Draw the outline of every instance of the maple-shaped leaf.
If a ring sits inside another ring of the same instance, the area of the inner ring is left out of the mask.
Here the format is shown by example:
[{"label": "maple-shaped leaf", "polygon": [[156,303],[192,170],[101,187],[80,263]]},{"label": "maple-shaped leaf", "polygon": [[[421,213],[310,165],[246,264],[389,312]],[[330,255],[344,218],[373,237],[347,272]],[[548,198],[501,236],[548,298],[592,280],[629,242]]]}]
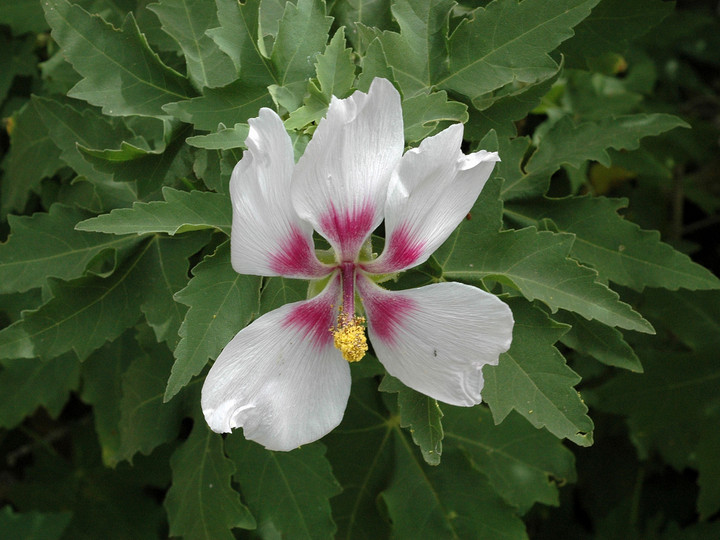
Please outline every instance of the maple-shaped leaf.
[{"label": "maple-shaped leaf", "polygon": [[587,407],[574,387],[580,380],[580,376],[568,367],[563,357],[554,345],[567,330],[566,326],[553,322],[541,311],[521,299],[509,301],[515,320],[513,332],[513,342],[509,351],[501,356],[497,366],[488,366],[483,370],[485,384],[482,395],[492,411],[494,420],[499,423],[514,409],[535,426],[545,428],[556,436],[566,438],[582,446],[590,446],[593,441],[593,423],[587,415]]},{"label": "maple-shaped leaf", "polygon": [[242,275],[235,272],[231,265],[229,242],[224,242],[212,256],[207,257],[193,269],[193,277],[185,288],[174,295],[177,301],[190,307],[180,329],[181,340],[175,349],[175,363],[168,381],[164,399],[169,400],[196,375],[200,372],[210,358],[215,358],[240,329],[249,323],[258,312],[260,295],[261,277]]},{"label": "maple-shaped leaf", "polygon": [[133,234],[162,233],[173,235],[189,231],[207,229],[219,229],[229,235],[231,224],[231,210],[229,198],[225,195],[209,192],[193,191],[187,192],[165,187],[162,191],[165,201],[155,201],[147,203],[139,202],[134,203],[132,208],[115,209],[109,213],[81,221],[75,228],[79,231],[90,231],[110,233],[117,235]]},{"label": "maple-shaped leaf", "polygon": [[560,43],[573,35],[573,28],[590,14],[591,10],[599,0],[557,0],[549,3],[544,0],[498,0],[483,8],[477,8],[472,17],[464,19],[453,32],[449,40],[449,63],[447,75],[434,82],[438,87],[461,93],[473,99],[489,93],[515,81],[530,84],[546,79],[557,71],[557,64],[549,55]]},{"label": "maple-shaped leaf", "polygon": [[60,204],[53,204],[47,213],[37,213],[32,216],[8,216],[11,233],[6,243],[0,244],[0,293],[21,292],[43,285],[51,277],[69,280],[81,277],[94,260],[98,262],[106,255],[114,260],[114,251],[125,250],[138,243],[139,239],[120,238],[98,233],[84,233],[75,230],[76,224],[90,216],[89,212]]},{"label": "maple-shaped leaf", "polygon": [[443,414],[436,400],[405,386],[397,379],[389,375],[385,375],[378,390],[397,394],[398,409],[400,416],[400,427],[408,428],[414,443],[420,447],[424,460],[430,465],[439,465],[442,453],[442,442],[444,435],[442,420]]},{"label": "maple-shaped leaf", "polygon": [[215,9],[209,8],[205,0],[161,0],[157,3],[151,4],[147,8],[157,15],[165,32],[177,41],[184,54],[189,78],[197,88],[223,86],[231,82],[236,78],[237,74],[230,59],[206,33],[210,29],[217,27],[218,21]]},{"label": "maple-shaped leaf", "polygon": [[646,287],[657,287],[675,290],[682,288],[693,290],[700,289],[720,288],[720,281],[707,269],[695,263],[686,255],[661,242],[659,231],[644,231],[638,226],[620,216],[617,212],[628,204],[626,200],[586,196],[544,200],[540,202],[512,204],[509,208],[514,219],[521,215],[537,221],[548,218],[556,225],[559,231],[572,233],[576,236],[571,251],[572,257],[595,268],[603,279],[641,291]]},{"label": "maple-shaped leaf", "polygon": [[479,284],[484,279],[497,280],[516,288],[529,300],[539,299],[555,311],[560,308],[578,313],[587,319],[594,319],[608,325],[644,332],[653,333],[652,326],[628,305],[620,301],[618,294],[597,281],[597,273],[568,257],[574,241],[573,235],[540,231],[531,227],[519,230],[498,231],[501,222],[502,202],[499,198],[501,183],[496,179],[488,182],[469,215],[434,255],[442,270],[443,278]]},{"label": "maple-shaped leaf", "polygon": [[219,540],[235,538],[231,531],[234,528],[254,529],[256,525],[255,520],[246,507],[242,504],[239,494],[231,485],[231,478],[236,469],[235,464],[224,455],[222,438],[208,429],[203,418],[196,418],[190,437],[173,453],[170,463],[173,472],[172,483],[163,502],[168,515],[171,536],[181,536],[187,539]]},{"label": "maple-shaped leaf", "polygon": [[52,280],[48,283],[51,299],[37,310],[24,312],[23,319],[0,331],[0,348],[6,357],[40,357],[48,360],[73,349],[81,361],[107,341],[118,337],[144,313],[149,323],[154,326],[159,339],[172,339],[172,333],[166,333],[168,329],[177,329],[185,309],[172,302],[179,278],[186,279],[187,258],[199,249],[203,239],[199,237],[167,238],[156,236],[146,240],[109,277],[89,276],[66,282]]},{"label": "maple-shaped leaf", "polygon": [[240,432],[236,432],[225,440],[225,449],[229,457],[236,465],[237,469],[234,474],[249,508],[255,517],[259,531],[271,530],[276,534],[300,539],[333,538],[337,528],[331,516],[330,498],[340,493],[341,488],[334,476],[329,463],[325,457],[325,447],[318,442],[287,452],[275,452],[264,449],[256,443],[245,440]]},{"label": "maple-shaped leaf", "polygon": [[576,480],[574,455],[554,436],[542,429],[537,429],[513,412],[499,424],[495,426],[491,414],[486,407],[479,406],[470,408],[446,407],[445,429],[447,445],[461,449],[470,460],[474,468],[483,473],[505,501],[514,506],[523,514],[537,502],[556,506],[560,503],[558,486]]},{"label": "maple-shaped leaf", "polygon": [[187,79],[163,64],[155,52],[150,49],[145,38],[140,32],[133,15],[129,14],[120,30],[114,28],[100,17],[91,15],[81,7],[66,0],[45,0],[43,4],[46,17],[52,29],[52,36],[62,49],[65,57],[84,78],[72,88],[69,95],[101,107],[104,113],[113,116],[135,115],[163,116],[162,104],[187,99],[193,95],[193,90]]}]

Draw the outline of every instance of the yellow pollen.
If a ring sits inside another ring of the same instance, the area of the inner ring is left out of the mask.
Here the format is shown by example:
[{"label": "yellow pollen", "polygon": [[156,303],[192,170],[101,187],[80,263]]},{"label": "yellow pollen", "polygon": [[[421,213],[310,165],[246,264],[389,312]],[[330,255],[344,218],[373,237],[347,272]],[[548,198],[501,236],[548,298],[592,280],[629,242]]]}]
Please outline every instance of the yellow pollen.
[{"label": "yellow pollen", "polygon": [[365,318],[356,316],[351,318],[346,316],[341,312],[338,318],[338,323],[337,328],[331,329],[333,333],[335,347],[339,349],[347,362],[356,362],[361,360],[368,349],[364,326]]}]

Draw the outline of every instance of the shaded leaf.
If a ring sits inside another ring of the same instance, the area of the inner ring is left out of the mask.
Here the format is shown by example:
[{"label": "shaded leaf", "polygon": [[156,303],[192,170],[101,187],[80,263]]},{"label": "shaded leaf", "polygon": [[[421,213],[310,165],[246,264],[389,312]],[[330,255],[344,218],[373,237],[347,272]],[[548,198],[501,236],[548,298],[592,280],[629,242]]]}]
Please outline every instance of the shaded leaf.
[{"label": "shaded leaf", "polygon": [[544,430],[535,428],[512,412],[501,424],[494,425],[491,414],[485,407],[477,406],[472,408],[446,407],[445,425],[447,446],[460,448],[478,471],[482,472],[507,503],[518,508],[519,512],[525,514],[536,502],[557,506],[559,502],[558,486],[576,480],[573,454],[554,436]]},{"label": "shaded leaf", "polygon": [[231,58],[242,79],[247,85],[264,87],[277,82],[272,65],[267,57],[262,53],[258,43],[261,38],[258,33],[260,0],[247,0],[242,4],[234,0],[216,0],[217,8],[217,16],[221,27],[209,30],[207,34],[216,42],[219,48]]},{"label": "shaded leaf", "polygon": [[117,459],[131,461],[136,453],[150,454],[157,446],[174,439],[177,435],[183,415],[181,409],[182,403],[179,399],[168,403],[163,403],[164,388],[174,360],[169,350],[161,346],[156,346],[137,355],[122,375],[122,398],[117,401],[120,412],[119,422],[116,428],[119,432],[121,443],[117,453]]},{"label": "shaded leaf", "polygon": [[231,529],[239,527],[247,529],[255,529],[255,520],[248,510],[242,503],[238,494],[231,485],[231,477],[235,471],[234,463],[225,457],[222,447],[222,438],[208,429],[202,418],[198,418],[188,439],[174,452],[170,462],[173,473],[173,480],[164,502],[170,525],[170,535],[183,537],[189,540],[198,539],[213,540],[234,539]]},{"label": "shaded leaf", "polygon": [[465,220],[437,251],[435,257],[443,270],[443,276],[448,279],[477,283],[484,279],[498,280],[517,289],[529,300],[539,299],[555,311],[560,308],[576,312],[588,319],[595,319],[605,324],[649,333],[653,332],[652,326],[626,304],[620,301],[616,293],[597,281],[597,273],[568,258],[575,237],[569,234],[556,234],[531,228],[496,232],[500,225],[501,202],[499,198],[500,183],[496,180],[488,182],[470,214],[471,219]]},{"label": "shaded leaf", "polygon": [[164,107],[165,111],[183,121],[194,125],[196,129],[211,131],[217,130],[219,124],[232,125],[239,123],[247,123],[248,119],[256,116],[261,107],[272,107],[273,102],[266,88],[247,85],[243,80],[237,80],[221,88],[209,88],[204,91],[204,95],[185,101],[181,101],[169,104]]},{"label": "shaded leaf", "polygon": [[571,326],[568,332],[560,337],[560,341],[567,346],[583,354],[588,355],[607,365],[621,368],[636,372],[642,372],[643,368],[636,354],[624,339],[622,333],[615,329],[594,321],[589,321],[573,313],[560,311],[552,316],[557,321]]},{"label": "shaded leaf", "polygon": [[249,133],[249,124],[237,123],[231,128],[223,128],[214,133],[190,137],[186,139],[187,144],[199,148],[215,150],[223,150],[239,148],[246,148],[245,142]]},{"label": "shaded leaf", "polygon": [[43,2],[46,17],[52,29],[52,36],[63,50],[65,56],[75,69],[85,78],[74,86],[69,95],[103,108],[104,113],[112,116],[133,115],[161,116],[165,114],[160,107],[166,103],[186,99],[192,95],[192,89],[186,79],[163,64],[158,57],[149,47],[144,37],[140,32],[132,14],[128,15],[121,30],[117,30],[98,16],[93,16],[79,6],[70,4],[67,0],[47,0]]},{"label": "shaded leaf", "polygon": [[443,414],[436,400],[422,394],[405,386],[397,379],[386,374],[378,390],[397,394],[398,406],[401,427],[408,428],[412,436],[414,443],[420,447],[424,460],[430,465],[439,465],[442,453],[442,440],[444,436],[442,421]]},{"label": "shaded leaf", "polygon": [[219,229],[229,235],[230,231],[232,216],[229,198],[225,195],[209,192],[194,191],[186,192],[166,187],[162,190],[165,201],[154,201],[149,203],[135,202],[132,208],[116,209],[107,214],[88,219],[77,224],[76,229],[80,231],[92,231],[110,233],[118,235],[127,234],[165,233],[173,235],[189,231],[207,229]]},{"label": "shaded leaf", "polygon": [[70,392],[77,389],[79,380],[79,364],[75,354],[68,354],[45,362],[36,359],[2,360],[0,374],[0,394],[4,397],[0,402],[0,426],[4,428],[14,428],[27,416],[33,413],[38,407],[43,406],[53,418],[58,416],[70,396]]},{"label": "shaded leaf", "polygon": [[548,54],[562,42],[573,35],[572,28],[588,16],[593,7],[600,0],[559,0],[549,3],[543,0],[499,0],[476,10],[472,18],[464,19],[455,30],[449,40],[449,74],[436,82],[437,86],[475,98],[493,91],[515,81],[532,84],[552,76],[557,70],[557,64]]},{"label": "shaded leaf", "polygon": [[234,461],[237,467],[234,477],[238,482],[249,507],[257,521],[258,533],[263,537],[278,535],[302,539],[335,538],[336,526],[332,519],[329,499],[341,491],[340,486],[333,476],[331,468],[325,457],[325,447],[318,442],[289,452],[275,452],[266,450],[256,443],[244,440],[240,432],[236,432],[226,440],[225,447],[229,458]]},{"label": "shaded leaf", "polygon": [[200,372],[210,358],[215,358],[240,329],[247,325],[258,312],[261,277],[237,274],[231,266],[229,241],[220,246],[212,256],[207,257],[193,269],[193,277],[185,288],[174,295],[177,301],[190,307],[180,329],[181,339],[175,350],[175,360],[164,396],[165,401],[170,399],[196,375]]},{"label": "shaded leaf", "polygon": [[5,173],[0,184],[0,216],[4,217],[10,212],[23,210],[31,193],[38,191],[42,179],[53,175],[63,164],[60,158],[60,150],[56,147],[43,122],[43,117],[38,109],[36,100],[31,100],[14,117],[14,126],[10,134],[10,149],[2,165]]},{"label": "shaded leaf", "polygon": [[5,538],[13,538],[27,540],[55,540],[60,539],[71,518],[71,514],[67,512],[57,513],[25,512],[16,514],[9,505],[5,505],[0,512],[0,535]]},{"label": "shaded leaf", "polygon": [[581,446],[590,446],[593,441],[593,423],[587,415],[587,407],[574,387],[580,380],[579,376],[566,365],[565,360],[553,344],[568,330],[566,326],[554,322],[541,311],[522,300],[510,300],[510,304],[515,320],[511,349],[502,355],[497,366],[484,367],[485,384],[482,394],[483,398],[489,405],[496,423],[502,422],[512,410],[516,410],[536,427],[544,427],[557,437],[566,438]]},{"label": "shaded leaf", "polygon": [[0,245],[0,292],[5,293],[16,291],[20,292],[44,285],[48,278],[53,277],[68,280],[82,276],[93,260],[112,254],[117,250],[124,250],[137,243],[137,239],[125,238],[119,239],[105,234],[80,232],[75,230],[76,223],[91,216],[88,212],[60,204],[53,204],[47,213],[38,213],[31,216],[9,216],[8,219],[12,232],[6,243]]},{"label": "shaded leaf", "polygon": [[181,48],[185,57],[187,67],[188,77],[198,88],[223,86],[236,79],[236,72],[233,68],[233,64],[229,57],[219,49],[217,44],[204,32],[219,25],[215,10],[209,9],[206,0],[162,0],[147,7],[156,14],[160,20],[163,30],[177,41]]}]

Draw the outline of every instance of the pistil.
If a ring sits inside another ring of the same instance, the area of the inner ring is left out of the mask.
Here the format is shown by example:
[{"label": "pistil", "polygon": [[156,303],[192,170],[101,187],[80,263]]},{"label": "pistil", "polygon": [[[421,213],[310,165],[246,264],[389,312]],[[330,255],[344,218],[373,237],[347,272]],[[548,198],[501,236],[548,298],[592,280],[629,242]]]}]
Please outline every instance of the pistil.
[{"label": "pistil", "polygon": [[355,264],[347,262],[340,265],[342,284],[342,305],[339,310],[336,328],[332,329],[335,345],[342,353],[344,358],[349,362],[356,362],[362,359],[368,349],[364,326],[365,318],[355,315]]}]

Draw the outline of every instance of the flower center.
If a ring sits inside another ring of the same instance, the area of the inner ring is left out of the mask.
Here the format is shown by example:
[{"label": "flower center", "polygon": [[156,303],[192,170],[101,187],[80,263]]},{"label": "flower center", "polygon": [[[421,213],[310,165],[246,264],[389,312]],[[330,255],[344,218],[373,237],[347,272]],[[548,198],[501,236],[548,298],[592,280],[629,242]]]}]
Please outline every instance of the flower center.
[{"label": "flower center", "polygon": [[354,289],[355,275],[355,263],[346,263],[340,264],[343,293],[343,304],[340,308],[336,327],[331,329],[333,334],[335,347],[339,349],[345,359],[349,362],[357,362],[363,358],[368,349],[364,326],[365,318],[355,315],[355,293]]}]

